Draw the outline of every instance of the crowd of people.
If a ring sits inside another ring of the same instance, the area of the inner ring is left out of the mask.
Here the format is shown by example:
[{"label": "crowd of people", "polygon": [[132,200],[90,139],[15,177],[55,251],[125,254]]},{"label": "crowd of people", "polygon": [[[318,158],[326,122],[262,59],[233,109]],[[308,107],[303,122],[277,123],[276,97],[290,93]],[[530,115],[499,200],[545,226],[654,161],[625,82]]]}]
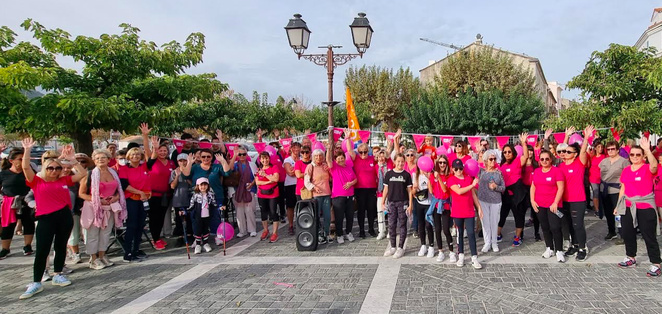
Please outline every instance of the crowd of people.
[{"label": "crowd of people", "polygon": [[[527,144],[528,133],[520,134],[518,143],[499,145],[483,138],[475,148],[459,138],[450,149],[434,146],[434,136],[428,135],[418,149],[404,147],[400,129],[384,147],[352,143],[349,130],[345,130],[344,141],[311,142],[308,136],[284,149],[275,141],[251,161],[247,147],[240,145],[229,151],[219,130],[211,140],[212,148],[196,148],[191,134],[182,134],[183,148],[171,151],[170,140],[151,135],[147,123],[140,126],[144,146],[134,143],[120,151],[113,142],[89,155],[75,153],[70,144],[60,152],[50,151],[43,154],[41,171],[37,174],[28,157],[35,142],[29,138],[24,139],[21,147],[12,148],[2,163],[0,182],[2,188],[0,260],[10,256],[10,247],[18,222],[24,238],[23,255],[34,255],[33,281],[19,298],[29,298],[43,290],[42,281],[51,280],[54,285],[65,286],[72,284],[66,275],[72,271],[64,265],[80,262],[79,242],[83,239],[90,269],[99,270],[114,265],[106,253],[113,237],[121,238],[124,262],[138,262],[148,257],[140,248],[145,234],[156,251],[168,247],[163,234],[171,234],[178,239],[175,246],[191,245],[195,254],[212,251],[211,237],[219,246],[224,239],[215,235],[229,208],[234,208],[239,237],[258,237],[255,213],[258,207],[262,226],[261,241],[278,242],[279,224],[288,224],[287,233],[294,235],[295,204],[303,199],[314,199],[321,218],[320,244],[354,242],[355,214],[360,238],[375,237],[377,241],[389,238],[384,257],[401,258],[409,235],[420,240],[419,255],[464,266],[466,236],[473,268],[479,269],[477,238],[483,237],[482,253],[499,252],[506,221],[511,212],[515,222],[512,247],[523,245],[525,225],[532,223],[535,241],[544,241],[546,247],[541,257],[564,262],[573,255],[578,262],[587,260],[589,253],[584,219],[587,211],[606,221],[606,240],[625,243],[625,258],[618,266],[631,267],[637,264],[637,232],[642,234],[651,264],[646,275],[655,277],[660,275],[660,250],[657,240],[662,202],[662,187],[658,165],[662,160],[662,138],[654,148],[646,137],[622,147],[615,141],[589,140],[596,131],[591,125],[582,130],[583,140],[571,141],[575,128],[567,128],[563,142],[557,142],[549,129],[534,145]],[[48,272],[52,262],[54,276]],[[144,232],[148,220],[149,234]]]}]

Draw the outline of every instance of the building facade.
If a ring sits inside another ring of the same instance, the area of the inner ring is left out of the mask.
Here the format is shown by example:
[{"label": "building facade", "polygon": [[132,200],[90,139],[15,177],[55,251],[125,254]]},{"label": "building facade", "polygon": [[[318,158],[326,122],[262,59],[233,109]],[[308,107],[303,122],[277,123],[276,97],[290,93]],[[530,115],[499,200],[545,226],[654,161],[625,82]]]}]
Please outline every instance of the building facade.
[{"label": "building facade", "polygon": [[639,50],[652,47],[656,49],[656,53],[655,56],[658,57],[662,55],[662,8],[655,8],[651,17],[650,24],[637,41],[634,46]]}]

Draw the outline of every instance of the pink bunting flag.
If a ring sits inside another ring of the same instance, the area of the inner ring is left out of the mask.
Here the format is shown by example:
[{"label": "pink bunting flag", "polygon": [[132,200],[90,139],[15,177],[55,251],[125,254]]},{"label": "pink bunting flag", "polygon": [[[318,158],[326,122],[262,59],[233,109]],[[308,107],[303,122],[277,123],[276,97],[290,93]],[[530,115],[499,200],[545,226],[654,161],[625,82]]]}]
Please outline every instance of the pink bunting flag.
[{"label": "pink bunting flag", "polygon": [[262,142],[258,142],[253,144],[255,148],[258,153],[259,154],[265,150],[266,144],[267,143]]},{"label": "pink bunting flag", "polygon": [[338,141],[344,133],[344,130],[341,128],[334,128],[333,133],[333,137],[334,141]]},{"label": "pink bunting flag", "polygon": [[183,148],[186,141],[187,140],[173,139],[173,142],[178,153],[181,153]]},{"label": "pink bunting flag", "polygon": [[453,136],[441,136],[441,141],[444,147],[448,149],[452,144],[453,138]]},{"label": "pink bunting flag", "polygon": [[212,147],[212,143],[210,142],[199,142],[198,145],[200,149],[211,149]]},{"label": "pink bunting flag", "polygon": [[232,158],[234,155],[235,151],[238,146],[238,144],[236,143],[227,143],[226,145],[225,143],[227,150],[228,154],[228,158]]},{"label": "pink bunting flag", "polygon": [[535,147],[538,137],[538,135],[529,135],[526,140],[526,142],[527,144],[532,146]]},{"label": "pink bunting flag", "polygon": [[471,147],[474,152],[478,152],[478,147],[480,143],[481,137],[479,136],[471,136],[467,137],[469,143]]},{"label": "pink bunting flag", "polygon": [[412,136],[417,149],[421,149],[420,148],[425,139],[425,135],[421,134],[413,134]]},{"label": "pink bunting flag", "polygon": [[387,141],[393,141],[395,134],[394,132],[386,132],[384,133]]},{"label": "pink bunting flag", "polygon": [[563,143],[563,142],[565,138],[565,133],[561,132],[557,133],[553,133],[553,135],[557,143]]},{"label": "pink bunting flag", "polygon": [[312,143],[315,144],[313,143],[317,142],[317,134],[315,133],[311,133],[313,134],[308,134],[307,136]]},{"label": "pink bunting flag", "polygon": [[497,136],[495,137],[501,149],[507,144],[510,138],[509,136]]},{"label": "pink bunting flag", "polygon": [[289,152],[289,149],[292,143],[292,138],[288,138],[286,139],[280,139],[279,142],[281,145],[284,152]]},{"label": "pink bunting flag", "polygon": [[359,129],[358,134],[360,138],[363,143],[367,143],[371,134],[371,132],[367,130],[360,130]]}]

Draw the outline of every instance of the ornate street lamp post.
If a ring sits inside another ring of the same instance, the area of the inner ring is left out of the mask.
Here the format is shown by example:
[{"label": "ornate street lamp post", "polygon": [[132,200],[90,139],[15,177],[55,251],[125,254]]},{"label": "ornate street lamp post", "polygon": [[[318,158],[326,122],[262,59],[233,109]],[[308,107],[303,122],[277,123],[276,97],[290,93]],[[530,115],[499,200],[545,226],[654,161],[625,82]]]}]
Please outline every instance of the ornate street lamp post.
[{"label": "ornate street lamp post", "polygon": [[327,48],[327,52],[323,54],[303,54],[308,47],[311,32],[300,14],[295,14],[293,19],[291,19],[285,28],[290,45],[299,59],[304,58],[318,65],[326,67],[327,71],[328,85],[328,100],[324,104],[328,106],[328,125],[333,127],[333,106],[339,102],[333,100],[333,82],[334,70],[336,66],[342,65],[357,57],[361,57],[370,46],[373,30],[370,25],[365,13],[359,13],[350,26],[354,44],[359,52],[356,54],[335,54],[333,48],[339,48],[343,47],[330,45],[317,47],[320,48]]}]

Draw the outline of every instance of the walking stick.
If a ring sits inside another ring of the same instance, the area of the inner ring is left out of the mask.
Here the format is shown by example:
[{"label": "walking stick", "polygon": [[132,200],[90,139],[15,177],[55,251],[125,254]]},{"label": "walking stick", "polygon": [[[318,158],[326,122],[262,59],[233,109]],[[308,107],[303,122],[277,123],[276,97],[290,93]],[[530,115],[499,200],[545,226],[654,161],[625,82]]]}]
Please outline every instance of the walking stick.
[{"label": "walking stick", "polygon": [[185,216],[186,214],[182,215],[180,215],[181,220],[182,218],[182,223],[183,227],[184,235],[183,234],[187,254],[189,260],[190,258],[190,249],[189,249],[187,233],[186,228],[186,220]]},{"label": "walking stick", "polygon": [[223,240],[223,253],[225,257],[226,255],[226,248],[225,227],[225,219],[222,211],[221,213],[221,222],[223,226],[223,236],[222,234]]}]

